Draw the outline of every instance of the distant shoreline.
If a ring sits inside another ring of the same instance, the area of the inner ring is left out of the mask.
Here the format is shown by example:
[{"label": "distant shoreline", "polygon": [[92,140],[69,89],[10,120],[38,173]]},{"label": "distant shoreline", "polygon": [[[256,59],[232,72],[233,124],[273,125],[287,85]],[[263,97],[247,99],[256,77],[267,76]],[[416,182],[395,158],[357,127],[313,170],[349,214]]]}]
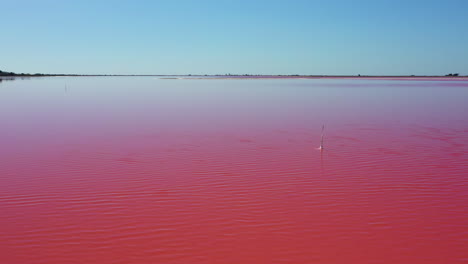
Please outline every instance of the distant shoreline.
[{"label": "distant shoreline", "polygon": [[90,75],[80,74],[10,74],[8,75],[0,75],[0,79],[32,78],[51,77],[160,77],[160,79],[205,79],[203,80],[212,79],[210,80],[233,79],[351,79],[374,80],[428,80],[453,81],[457,80],[462,81],[468,81],[468,76],[442,76],[426,75],[428,76],[420,75],[410,75],[412,76],[404,75],[363,75],[359,76],[353,75],[122,75],[111,75],[89,74]]},{"label": "distant shoreline", "polygon": [[394,80],[468,80],[468,76],[461,76],[457,73],[452,73],[444,75],[374,75],[308,75],[291,74],[289,75],[273,75],[237,74],[222,74],[224,75],[216,74],[212,75],[190,74],[181,75],[145,74],[47,74],[37,73],[33,74],[25,73],[5,72],[0,70],[0,80],[5,80],[19,78],[48,77],[158,77],[161,79],[238,79],[355,79]]},{"label": "distant shoreline", "polygon": [[[464,80],[468,81],[468,76],[349,76],[345,75],[341,76],[336,75],[301,75],[295,76],[279,75],[270,75],[248,76],[233,76],[215,75],[210,76],[178,76],[182,79],[351,79],[374,80]],[[180,79],[178,78],[166,78],[169,79]]]}]

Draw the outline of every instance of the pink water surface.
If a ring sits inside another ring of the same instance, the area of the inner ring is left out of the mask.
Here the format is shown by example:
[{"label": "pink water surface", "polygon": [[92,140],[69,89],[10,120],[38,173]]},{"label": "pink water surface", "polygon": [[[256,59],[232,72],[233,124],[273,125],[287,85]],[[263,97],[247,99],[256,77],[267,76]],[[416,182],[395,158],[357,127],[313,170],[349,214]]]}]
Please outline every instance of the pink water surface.
[{"label": "pink water surface", "polygon": [[[0,263],[354,263],[468,263],[468,82],[380,80],[170,80],[147,77],[67,78],[54,77],[0,82]],[[318,151],[322,123],[325,127],[324,151]]]}]

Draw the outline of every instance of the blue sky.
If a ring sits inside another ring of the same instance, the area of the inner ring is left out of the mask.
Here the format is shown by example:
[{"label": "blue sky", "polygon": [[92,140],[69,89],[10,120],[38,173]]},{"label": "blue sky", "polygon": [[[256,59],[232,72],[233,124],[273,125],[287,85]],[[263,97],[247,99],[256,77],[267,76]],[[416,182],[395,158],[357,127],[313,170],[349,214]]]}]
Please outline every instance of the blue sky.
[{"label": "blue sky", "polygon": [[468,0],[421,1],[377,0],[347,1],[343,0],[303,1],[299,0],[279,1],[174,0],[170,1],[100,1],[80,0],[8,1],[0,0],[0,70],[32,73],[129,74],[317,74],[425,74],[468,73]]}]

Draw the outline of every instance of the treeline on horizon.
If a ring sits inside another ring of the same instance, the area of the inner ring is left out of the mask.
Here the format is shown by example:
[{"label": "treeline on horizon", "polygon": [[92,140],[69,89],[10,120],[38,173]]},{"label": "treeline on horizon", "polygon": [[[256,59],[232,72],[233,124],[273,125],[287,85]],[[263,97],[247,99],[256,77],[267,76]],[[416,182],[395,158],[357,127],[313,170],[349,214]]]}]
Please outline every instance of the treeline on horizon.
[{"label": "treeline on horizon", "polygon": [[[133,74],[128,75],[122,74],[88,74],[47,74],[37,73],[33,74],[25,73],[20,73],[8,72],[0,70],[0,76],[10,76],[8,77],[17,76],[253,76],[251,77],[260,76],[293,76],[297,77],[302,76],[308,76],[312,77],[316,76],[319,77],[334,76],[339,77],[341,76],[346,77],[350,77],[354,76],[359,77],[432,77],[430,76],[436,77],[440,77],[443,75],[363,75],[359,74],[355,75],[302,75],[296,74],[274,75],[250,74],[219,74],[211,75],[203,74],[197,75],[193,74],[179,75],[150,75],[146,74],[140,75]],[[450,73],[443,76],[450,77],[460,77],[459,73]]]},{"label": "treeline on horizon", "polygon": [[7,72],[0,70],[0,76],[46,76],[46,74],[37,73],[33,74],[20,73],[8,72]]}]

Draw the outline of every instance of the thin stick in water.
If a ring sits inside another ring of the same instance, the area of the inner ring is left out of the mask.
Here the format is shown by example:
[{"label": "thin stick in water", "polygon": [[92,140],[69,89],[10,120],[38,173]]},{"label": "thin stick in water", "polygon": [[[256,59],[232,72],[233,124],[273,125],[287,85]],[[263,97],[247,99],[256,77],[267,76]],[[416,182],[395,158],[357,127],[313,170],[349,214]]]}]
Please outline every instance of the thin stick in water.
[{"label": "thin stick in water", "polygon": [[324,135],[324,125],[322,125],[322,129],[321,140],[319,149],[322,150],[324,149],[323,143]]}]

